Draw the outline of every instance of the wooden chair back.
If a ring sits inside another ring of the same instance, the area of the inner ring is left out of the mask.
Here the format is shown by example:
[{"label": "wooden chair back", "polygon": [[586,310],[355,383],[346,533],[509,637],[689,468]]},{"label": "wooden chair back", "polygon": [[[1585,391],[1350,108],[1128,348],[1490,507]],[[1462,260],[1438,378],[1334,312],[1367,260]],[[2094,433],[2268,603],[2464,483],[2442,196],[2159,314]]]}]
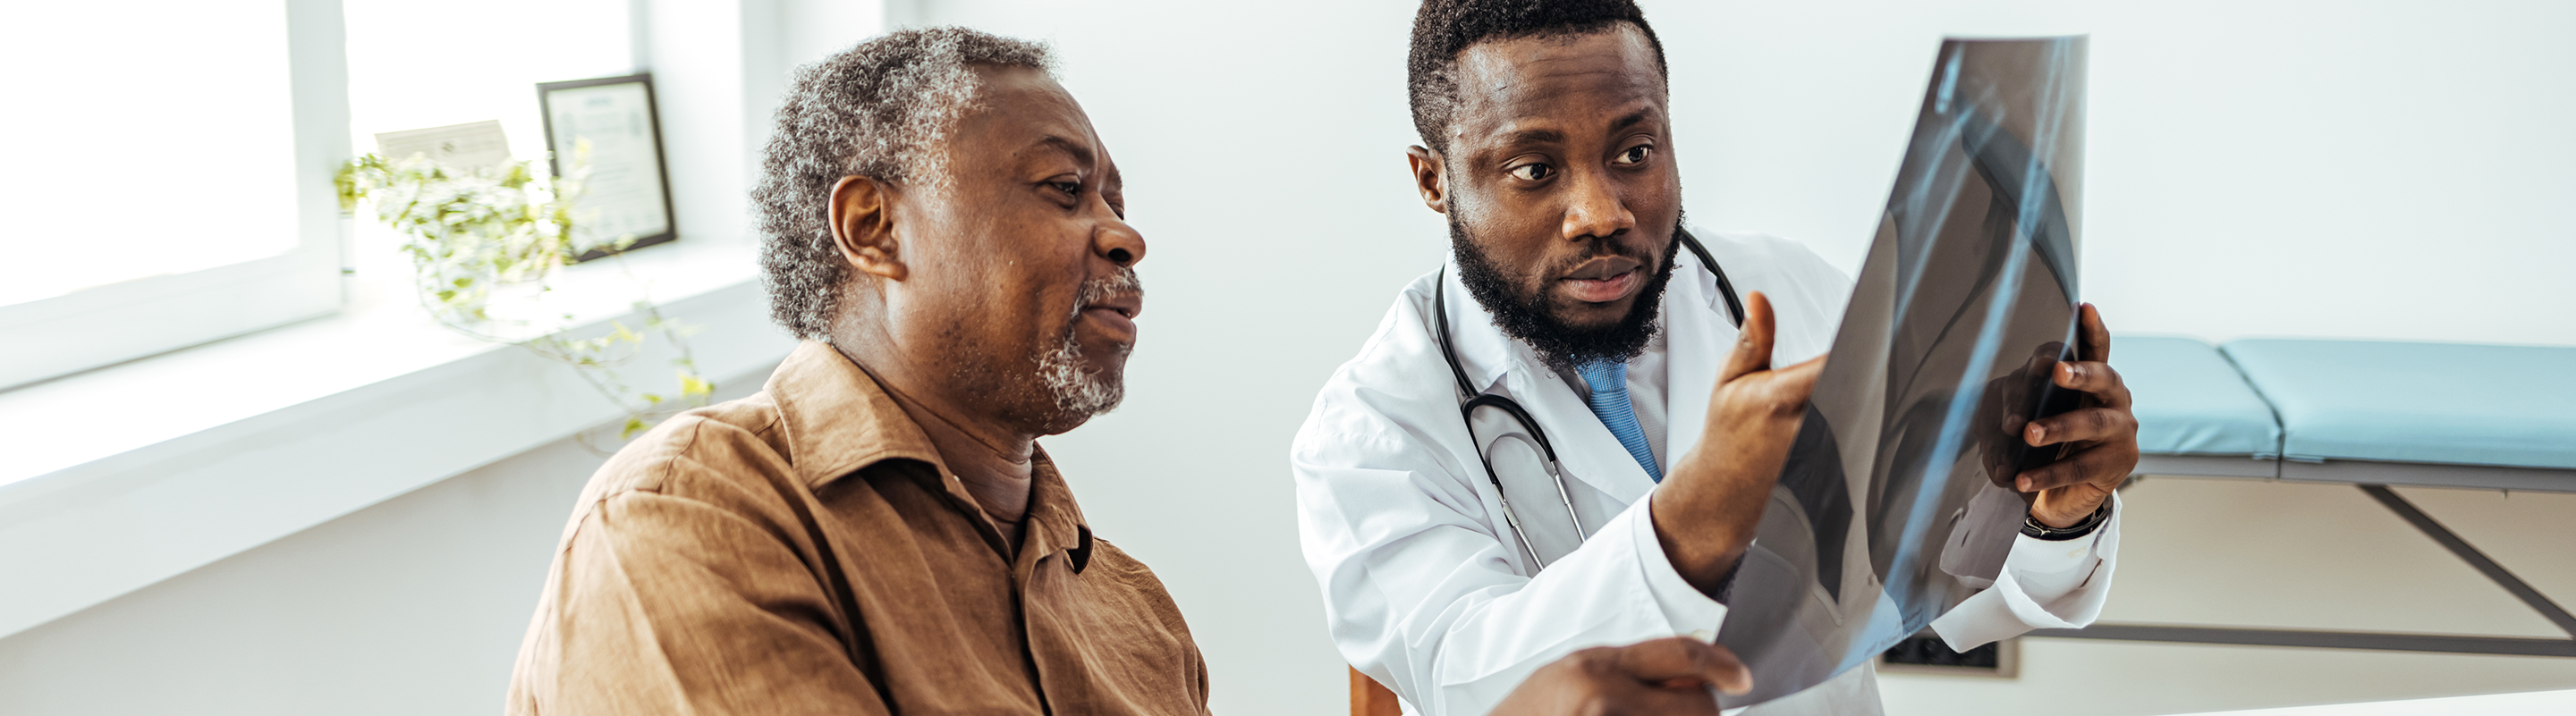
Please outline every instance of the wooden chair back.
[{"label": "wooden chair back", "polygon": [[1351,716],[1401,716],[1401,707],[1397,695],[1371,678],[1353,668],[1349,670],[1350,682]]}]

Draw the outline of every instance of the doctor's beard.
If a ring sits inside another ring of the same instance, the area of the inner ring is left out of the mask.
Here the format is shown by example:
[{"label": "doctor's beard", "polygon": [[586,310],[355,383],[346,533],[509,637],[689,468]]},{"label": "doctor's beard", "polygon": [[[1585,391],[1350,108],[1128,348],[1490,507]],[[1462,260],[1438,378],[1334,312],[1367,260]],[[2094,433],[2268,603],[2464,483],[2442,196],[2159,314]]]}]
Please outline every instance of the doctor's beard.
[{"label": "doctor's beard", "polygon": [[1597,239],[1590,242],[1585,252],[1564,266],[1547,268],[1533,273],[1558,274],[1601,255],[1623,255],[1658,267],[1642,287],[1626,316],[1610,326],[1588,330],[1568,324],[1554,313],[1545,294],[1545,285],[1525,287],[1527,276],[1515,276],[1489,258],[1454,210],[1447,222],[1462,281],[1473,297],[1493,315],[1496,326],[1506,335],[1529,344],[1551,368],[1561,371],[1600,360],[1625,362],[1638,356],[1657,330],[1656,320],[1662,295],[1675,268],[1675,253],[1680,249],[1681,219],[1677,220],[1660,262],[1631,253],[1619,244]]},{"label": "doctor's beard", "polygon": [[[1061,418],[1077,423],[1113,410],[1123,401],[1123,376],[1120,372],[1087,369],[1084,364],[1085,351],[1076,338],[1075,327],[1081,319],[1082,307],[1122,294],[1142,294],[1141,282],[1132,269],[1121,268],[1118,274],[1089,280],[1085,283],[1061,334],[1053,347],[1042,352],[1037,358],[1040,377]],[[1132,344],[1119,344],[1114,350],[1122,356],[1132,351]]]}]

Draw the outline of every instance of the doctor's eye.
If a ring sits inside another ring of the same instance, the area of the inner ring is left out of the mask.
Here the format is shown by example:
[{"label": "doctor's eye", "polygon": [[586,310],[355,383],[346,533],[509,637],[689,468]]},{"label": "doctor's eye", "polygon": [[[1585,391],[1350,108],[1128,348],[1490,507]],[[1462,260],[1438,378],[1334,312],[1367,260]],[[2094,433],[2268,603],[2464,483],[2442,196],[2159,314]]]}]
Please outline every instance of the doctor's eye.
[{"label": "doctor's eye", "polygon": [[1053,181],[1047,183],[1053,188],[1063,193],[1069,197],[1079,197],[1082,193],[1082,184],[1077,181]]},{"label": "doctor's eye", "polygon": [[1638,145],[1623,152],[1614,159],[1614,164],[1627,165],[1634,165],[1641,164],[1651,155],[1652,149],[1651,145]]},{"label": "doctor's eye", "polygon": [[1528,181],[1539,181],[1553,175],[1553,168],[1546,164],[1534,162],[1513,167],[1506,171],[1513,176]]}]

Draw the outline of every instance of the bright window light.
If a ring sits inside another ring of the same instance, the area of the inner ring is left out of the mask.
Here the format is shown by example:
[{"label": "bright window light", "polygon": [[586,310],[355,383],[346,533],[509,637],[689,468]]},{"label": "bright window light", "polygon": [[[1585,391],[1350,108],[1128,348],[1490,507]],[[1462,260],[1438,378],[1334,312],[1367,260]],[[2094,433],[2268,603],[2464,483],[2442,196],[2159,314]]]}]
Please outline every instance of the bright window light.
[{"label": "bright window light", "polygon": [[276,256],[297,248],[294,126],[290,93],[286,5],[278,0],[201,0],[139,9],[123,3],[41,2],[14,6],[0,34],[0,92],[12,109],[0,113],[0,132],[11,139],[11,169],[0,173],[0,237],[0,305],[24,303],[149,277],[173,275]]},{"label": "bright window light", "polygon": [[8,103],[0,118],[12,159],[0,182],[0,313],[0,390],[329,314],[341,307],[338,207],[332,177],[346,156],[346,76],[338,0],[200,0],[152,3],[20,3],[0,26],[0,94]]},{"label": "bright window light", "polygon": [[351,136],[356,152],[376,152],[374,134],[500,119],[516,160],[539,160],[545,157],[546,143],[535,84],[630,74],[636,70],[628,0],[343,0],[348,36]]}]

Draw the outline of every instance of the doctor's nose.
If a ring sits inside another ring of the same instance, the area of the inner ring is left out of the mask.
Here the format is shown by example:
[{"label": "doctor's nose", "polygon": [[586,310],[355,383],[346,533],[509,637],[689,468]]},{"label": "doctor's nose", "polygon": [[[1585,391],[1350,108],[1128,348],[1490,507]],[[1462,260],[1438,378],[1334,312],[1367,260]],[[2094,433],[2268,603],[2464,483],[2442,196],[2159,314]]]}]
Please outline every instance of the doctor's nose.
[{"label": "doctor's nose", "polygon": [[1561,238],[1572,241],[1588,238],[1606,239],[1635,227],[1635,218],[1627,208],[1614,183],[1600,173],[1578,171],[1566,176],[1572,183],[1561,228]]}]

